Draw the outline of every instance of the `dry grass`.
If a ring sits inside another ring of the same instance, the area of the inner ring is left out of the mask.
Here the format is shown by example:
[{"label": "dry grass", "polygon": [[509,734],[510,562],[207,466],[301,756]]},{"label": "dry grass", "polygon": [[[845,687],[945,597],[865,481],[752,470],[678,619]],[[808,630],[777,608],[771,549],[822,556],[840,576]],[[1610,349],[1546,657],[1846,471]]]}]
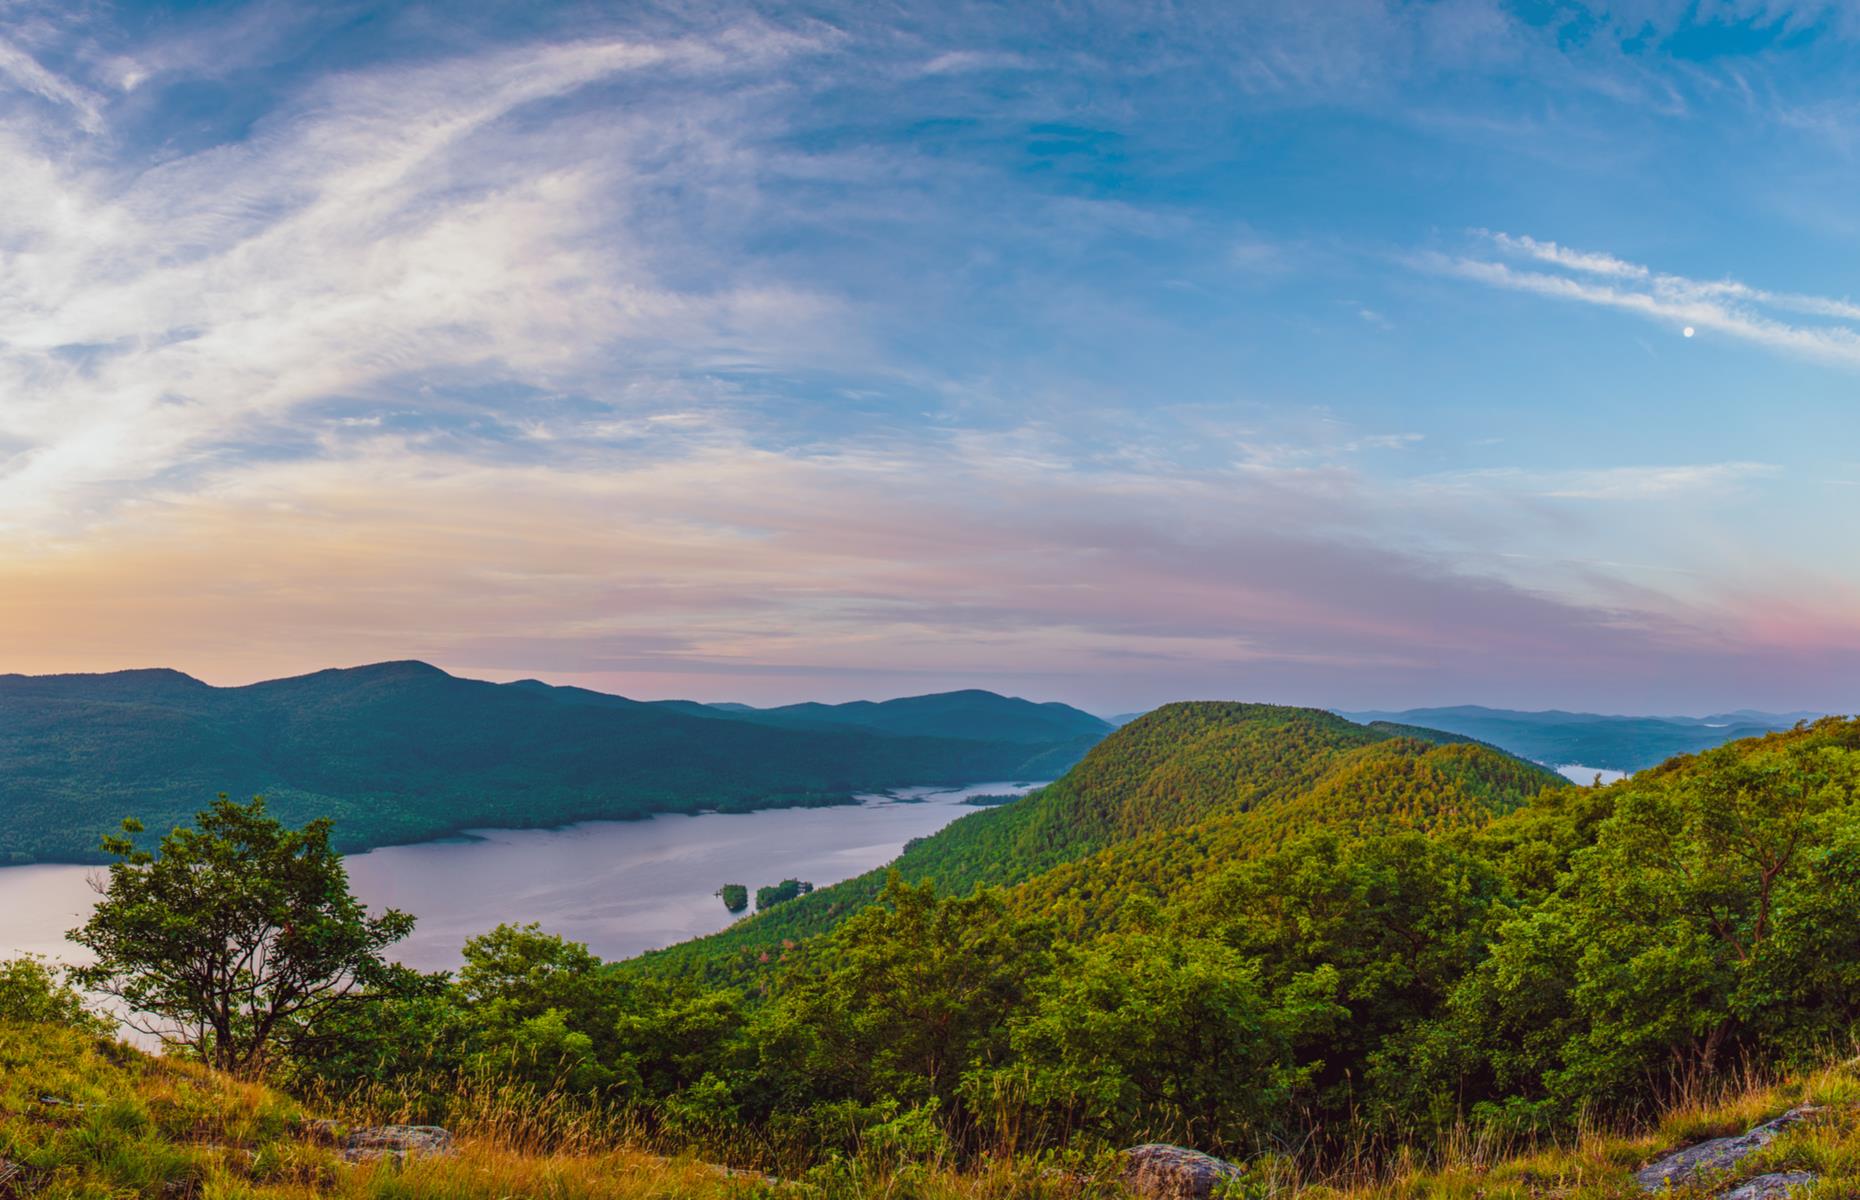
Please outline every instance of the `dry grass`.
[{"label": "dry grass", "polygon": [[[262,1086],[228,1079],[196,1066],[153,1058],[67,1030],[0,1023],[0,1157],[25,1165],[13,1193],[48,1200],[308,1200],[313,1196],[351,1200],[744,1200],[775,1196],[820,1200],[1087,1200],[1120,1195],[1105,1171],[1005,1155],[968,1164],[902,1163],[862,1154],[800,1172],[784,1182],[652,1152],[639,1127],[566,1098],[484,1079],[457,1089],[447,1099],[447,1123],[459,1137],[459,1152],[449,1157],[354,1165],[300,1136],[304,1107]],[[1319,1176],[1285,1156],[1256,1159],[1237,1195],[1250,1200],[1602,1200],[1635,1196],[1632,1170],[1669,1149],[1743,1130],[1805,1100],[1828,1107],[1823,1117],[1791,1130],[1750,1161],[1742,1174],[1801,1169],[1821,1176],[1811,1200],[1860,1200],[1860,1071],[1850,1062],[1792,1080],[1744,1078],[1684,1096],[1644,1131],[1587,1127],[1564,1141],[1527,1146],[1460,1129],[1422,1152],[1363,1153]],[[353,1124],[426,1119],[392,1094],[357,1100],[338,1114]]]},{"label": "dry grass", "polygon": [[[448,1098],[448,1123],[460,1139],[456,1155],[359,1164],[344,1163],[334,1149],[300,1136],[305,1108],[260,1085],[233,1080],[194,1065],[159,1059],[70,1030],[0,1022],[0,1157],[26,1169],[0,1197],[31,1196],[38,1200],[308,1200],[313,1197],[346,1200],[734,1200],[775,1196],[813,1198],[885,1197],[896,1200],[1073,1200],[1103,1190],[1035,1164],[985,1163],[964,1173],[938,1167],[841,1162],[785,1183],[636,1147],[631,1126],[564,1098],[489,1082],[466,1086]],[[339,1115],[350,1124],[418,1117],[384,1094],[365,1098]]]}]

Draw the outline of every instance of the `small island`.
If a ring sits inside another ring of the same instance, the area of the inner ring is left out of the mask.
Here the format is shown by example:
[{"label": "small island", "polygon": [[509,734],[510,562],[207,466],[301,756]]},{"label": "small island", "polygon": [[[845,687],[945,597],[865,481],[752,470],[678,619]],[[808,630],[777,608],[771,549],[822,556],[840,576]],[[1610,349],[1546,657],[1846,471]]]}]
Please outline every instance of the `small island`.
[{"label": "small island", "polygon": [[775,906],[812,891],[814,886],[811,882],[788,878],[777,885],[759,887],[756,892],[756,906],[758,912],[766,911]]},{"label": "small island", "polygon": [[732,913],[740,913],[746,909],[749,897],[746,885],[739,883],[727,883],[718,889],[715,895],[721,898],[726,909]]}]

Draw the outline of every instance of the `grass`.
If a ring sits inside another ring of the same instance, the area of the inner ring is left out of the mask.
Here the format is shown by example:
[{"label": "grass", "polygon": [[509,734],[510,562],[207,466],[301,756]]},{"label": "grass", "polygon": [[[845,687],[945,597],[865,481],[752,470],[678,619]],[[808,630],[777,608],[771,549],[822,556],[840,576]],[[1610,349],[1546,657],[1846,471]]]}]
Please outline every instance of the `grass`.
[{"label": "grass", "polygon": [[[447,1121],[459,1138],[454,1156],[359,1164],[344,1163],[333,1148],[305,1136],[305,1119],[325,1115],[262,1085],[230,1079],[193,1064],[157,1058],[77,1030],[0,1020],[0,1157],[25,1169],[11,1184],[0,1183],[0,1200],[306,1200],[318,1196],[350,1200],[771,1200],[1093,1200],[1121,1195],[1116,1183],[1036,1161],[991,1159],[965,1165],[904,1163],[857,1157],[814,1168],[785,1183],[651,1152],[629,1127],[581,1107],[492,1084],[454,1096]],[[1822,1115],[1787,1132],[1737,1169],[1737,1180],[1770,1171],[1808,1170],[1821,1178],[1803,1200],[1860,1200],[1860,1063],[1850,1062],[1789,1080],[1743,1079],[1685,1097],[1645,1129],[1586,1128],[1565,1141],[1524,1146],[1459,1132],[1420,1152],[1408,1149],[1311,1176],[1286,1157],[1257,1160],[1235,1195],[1250,1200],[1621,1200],[1638,1195],[1632,1171],[1667,1151],[1711,1137],[1737,1133],[1803,1102],[1824,1106]],[[416,1116],[384,1094],[335,1114],[352,1125]],[[1671,1192],[1673,1200],[1695,1200],[1715,1187]]]},{"label": "grass", "polygon": [[[627,1131],[579,1108],[497,1090],[458,1097],[450,1121],[459,1138],[456,1155],[391,1162],[345,1164],[334,1148],[304,1136],[305,1119],[319,1114],[262,1085],[227,1078],[200,1066],[156,1057],[70,1028],[0,1020],[0,1158],[25,1168],[10,1184],[0,1183],[0,1198],[49,1200],[307,1200],[324,1197],[358,1200],[754,1200],[778,1196],[802,1200],[877,1197],[899,1200],[1070,1200],[1101,1192],[1085,1181],[1016,1164],[985,1164],[962,1173],[939,1167],[835,1163],[788,1184],[725,1171],[694,1159],[661,1156],[626,1144]],[[337,1116],[352,1125],[395,1116],[387,1096]]]}]

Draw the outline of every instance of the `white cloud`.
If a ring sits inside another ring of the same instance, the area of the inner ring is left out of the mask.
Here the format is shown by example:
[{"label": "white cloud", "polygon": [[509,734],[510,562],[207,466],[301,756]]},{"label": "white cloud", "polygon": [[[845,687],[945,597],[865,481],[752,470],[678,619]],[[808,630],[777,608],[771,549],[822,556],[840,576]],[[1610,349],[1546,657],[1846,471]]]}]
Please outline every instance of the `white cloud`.
[{"label": "white cloud", "polygon": [[[1524,236],[1491,233],[1484,236],[1502,253],[1559,269],[1555,271],[1521,269],[1493,259],[1429,254],[1414,260],[1421,267],[1491,286],[1631,312],[1678,329],[1688,326],[1727,335],[1785,353],[1843,367],[1860,367],[1860,306],[1846,299],[1765,290],[1734,280],[1701,280],[1660,272],[1607,254],[1581,251]],[[1827,317],[1833,323],[1802,325],[1779,318],[1778,312]]]},{"label": "white cloud", "polygon": [[1581,272],[1635,279],[1647,279],[1652,274],[1647,268],[1606,254],[1574,250],[1550,241],[1540,241],[1527,235],[1513,236],[1498,231],[1487,235],[1501,249]]},{"label": "white cloud", "polygon": [[[823,299],[753,275],[682,287],[663,283],[650,233],[632,226],[640,157],[728,164],[727,111],[686,101],[670,130],[620,111],[577,122],[551,119],[589,85],[650,72],[708,73],[785,50],[751,34],[706,42],[591,41],[501,52],[422,67],[336,77],[262,125],[249,140],[181,157],[134,174],[75,165],[17,130],[0,127],[0,267],[7,281],[0,306],[0,445],[24,447],[0,467],[0,528],[30,531],[68,525],[117,492],[194,467],[317,399],[358,395],[408,374],[471,370],[479,383],[571,377],[629,345],[678,347],[685,366],[805,341],[797,332],[826,311]],[[652,185],[674,181],[662,162]]]},{"label": "white cloud", "polygon": [[1030,64],[1023,56],[1014,53],[998,51],[959,50],[940,53],[923,64],[919,73],[926,75],[960,74],[984,71],[1008,71],[1029,69]]},{"label": "white cloud", "polygon": [[75,111],[83,128],[93,133],[102,127],[101,102],[94,93],[44,67],[36,58],[6,39],[0,37],[0,75],[17,87]]},{"label": "white cloud", "polygon": [[1768,463],[1736,461],[1722,463],[1630,466],[1556,471],[1529,471],[1512,468],[1484,469],[1437,476],[1422,482],[1422,490],[1462,493],[1496,492],[1560,500],[1618,501],[1709,500],[1722,497],[1754,480],[1775,474],[1778,468]]}]

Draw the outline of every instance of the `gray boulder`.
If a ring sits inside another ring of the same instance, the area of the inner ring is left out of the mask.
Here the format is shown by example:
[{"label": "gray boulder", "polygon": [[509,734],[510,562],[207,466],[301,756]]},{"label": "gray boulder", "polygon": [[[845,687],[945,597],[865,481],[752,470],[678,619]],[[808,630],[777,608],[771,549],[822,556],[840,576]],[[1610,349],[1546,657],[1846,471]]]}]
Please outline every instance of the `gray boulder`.
[{"label": "gray boulder", "polygon": [[1739,1135],[1710,1140],[1681,1150],[1651,1163],[1636,1173],[1635,1181],[1644,1191],[1655,1191],[1678,1185],[1688,1184],[1714,1174],[1728,1171],[1770,1142],[1784,1130],[1821,1111],[1817,1107],[1804,1105]]},{"label": "gray boulder", "polygon": [[341,1155],[345,1161],[362,1162],[390,1158],[398,1161],[410,1156],[440,1156],[450,1154],[453,1149],[453,1137],[446,1129],[437,1126],[385,1125],[355,1130],[346,1137]]},{"label": "gray boulder", "polygon": [[1243,1177],[1243,1170],[1231,1162],[1193,1150],[1171,1145],[1152,1143],[1128,1149],[1120,1155],[1122,1180],[1134,1194],[1147,1200],[1207,1200],[1222,1182]]},{"label": "gray boulder", "polygon": [[1721,1194],[1718,1200],[1784,1200],[1794,1191],[1814,1183],[1817,1177],[1811,1173],[1798,1171],[1765,1174],[1755,1177],[1732,1189]]}]

